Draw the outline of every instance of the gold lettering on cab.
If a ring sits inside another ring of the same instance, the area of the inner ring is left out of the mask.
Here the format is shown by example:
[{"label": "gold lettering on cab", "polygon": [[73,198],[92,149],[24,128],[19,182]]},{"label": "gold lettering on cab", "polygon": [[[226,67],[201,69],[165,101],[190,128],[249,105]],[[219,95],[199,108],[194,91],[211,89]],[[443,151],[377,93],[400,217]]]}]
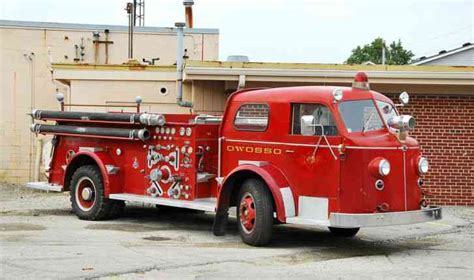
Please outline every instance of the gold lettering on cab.
[{"label": "gold lettering on cab", "polygon": [[230,145],[226,147],[226,151],[233,152],[251,153],[258,154],[267,154],[280,155],[282,154],[282,150],[277,148],[265,147],[242,146],[238,145]]}]

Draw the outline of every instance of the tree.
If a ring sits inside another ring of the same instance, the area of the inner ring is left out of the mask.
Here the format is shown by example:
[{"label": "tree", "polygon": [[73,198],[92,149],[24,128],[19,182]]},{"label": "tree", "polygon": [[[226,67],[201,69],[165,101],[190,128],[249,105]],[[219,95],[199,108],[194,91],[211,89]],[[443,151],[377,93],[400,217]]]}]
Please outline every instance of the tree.
[{"label": "tree", "polygon": [[385,63],[392,65],[401,65],[408,64],[415,55],[409,50],[404,49],[400,40],[392,42],[389,46],[386,45],[384,40],[379,37],[374,40],[369,44],[364,45],[363,47],[359,46],[352,50],[351,56],[347,59],[345,63],[352,64],[361,64],[367,62],[372,62],[376,64],[382,64],[383,48],[385,48],[385,55],[386,59]]}]

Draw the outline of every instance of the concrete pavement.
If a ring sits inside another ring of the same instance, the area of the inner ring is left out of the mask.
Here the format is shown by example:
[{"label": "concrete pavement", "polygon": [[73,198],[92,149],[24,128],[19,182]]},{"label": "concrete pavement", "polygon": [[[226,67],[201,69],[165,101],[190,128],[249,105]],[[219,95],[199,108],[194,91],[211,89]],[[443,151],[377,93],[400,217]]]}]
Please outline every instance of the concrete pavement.
[{"label": "concrete pavement", "polygon": [[111,221],[92,222],[79,220],[70,211],[68,194],[49,194],[28,190],[21,187],[0,185],[0,279],[59,279],[94,278],[133,279],[139,278],[168,279],[220,279],[331,278],[352,279],[356,278],[439,279],[473,279],[473,267],[474,252],[472,223],[474,216],[474,208],[449,207],[444,209],[444,219],[437,222],[405,226],[363,229],[354,239],[340,239],[332,237],[326,229],[312,229],[275,225],[273,243],[265,248],[254,248],[241,243],[234,220],[229,225],[229,233],[223,237],[214,237],[211,232],[213,215],[184,212],[161,211],[152,207],[128,206],[124,217]]}]

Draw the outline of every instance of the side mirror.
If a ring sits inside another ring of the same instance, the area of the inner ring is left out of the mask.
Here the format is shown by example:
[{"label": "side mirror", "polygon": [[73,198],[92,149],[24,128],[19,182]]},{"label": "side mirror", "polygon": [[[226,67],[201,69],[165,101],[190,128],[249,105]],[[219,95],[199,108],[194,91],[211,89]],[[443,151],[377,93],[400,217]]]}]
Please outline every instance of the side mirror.
[{"label": "side mirror", "polygon": [[300,123],[301,127],[301,134],[305,136],[311,136],[315,135],[315,127],[314,123],[315,121],[315,117],[312,115],[304,115],[302,116],[301,117]]},{"label": "side mirror", "polygon": [[407,105],[409,102],[409,94],[406,91],[402,92],[399,96],[399,100],[402,105],[403,106]]}]

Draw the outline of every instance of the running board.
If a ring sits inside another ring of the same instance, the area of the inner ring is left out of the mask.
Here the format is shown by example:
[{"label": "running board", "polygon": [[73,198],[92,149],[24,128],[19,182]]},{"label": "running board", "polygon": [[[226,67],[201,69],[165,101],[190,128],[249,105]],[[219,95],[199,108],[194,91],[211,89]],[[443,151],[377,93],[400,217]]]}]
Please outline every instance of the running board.
[{"label": "running board", "polygon": [[111,199],[142,203],[147,203],[151,204],[168,206],[198,210],[206,211],[215,212],[216,202],[217,202],[216,198],[196,199],[192,201],[164,198],[139,195],[124,193],[118,193],[116,194],[110,194],[109,197]]},{"label": "running board", "polygon": [[318,220],[305,218],[299,217],[287,217],[286,219],[286,223],[289,224],[293,224],[307,226],[330,226],[330,221],[328,220]]},{"label": "running board", "polygon": [[25,185],[29,188],[40,190],[48,191],[61,192],[63,191],[63,186],[61,185],[56,185],[50,184],[47,182],[29,182]]}]

